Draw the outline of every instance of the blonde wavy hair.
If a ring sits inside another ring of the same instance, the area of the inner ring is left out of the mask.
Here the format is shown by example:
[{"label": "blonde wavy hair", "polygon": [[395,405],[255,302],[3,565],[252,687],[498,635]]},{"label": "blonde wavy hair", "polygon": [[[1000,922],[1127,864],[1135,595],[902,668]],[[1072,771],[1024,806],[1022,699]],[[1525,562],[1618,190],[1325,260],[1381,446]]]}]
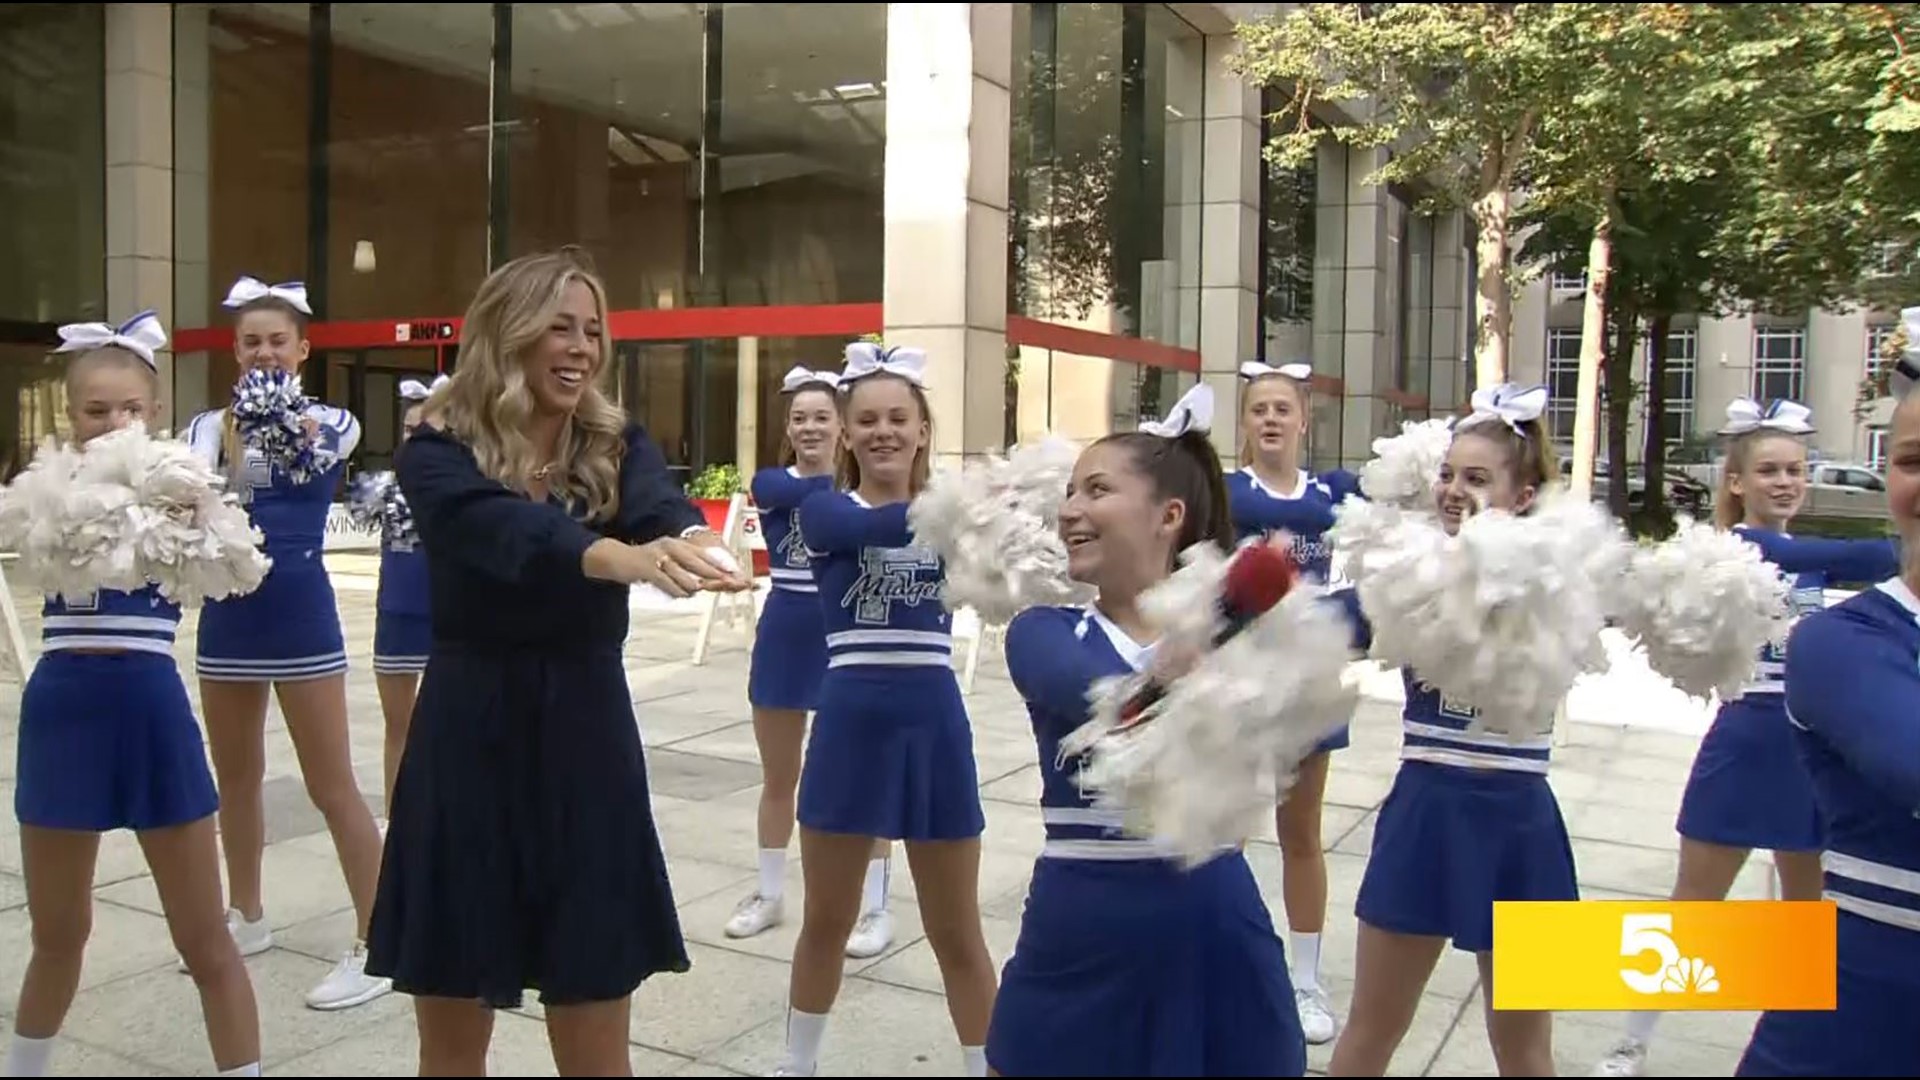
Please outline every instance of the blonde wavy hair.
[{"label": "blonde wavy hair", "polygon": [[[601,385],[610,369],[605,288],[580,252],[565,249],[520,257],[496,269],[482,284],[465,315],[455,373],[427,402],[423,413],[470,447],[482,472],[512,490],[526,493],[542,467],[551,465],[545,483],[579,518],[590,521],[610,519],[619,508],[619,472],[625,449],[626,415],[609,400]],[[535,402],[526,382],[522,359],[546,334],[569,286],[577,281],[589,288],[603,333],[584,393],[561,435],[555,460],[546,462],[525,433]]]}]

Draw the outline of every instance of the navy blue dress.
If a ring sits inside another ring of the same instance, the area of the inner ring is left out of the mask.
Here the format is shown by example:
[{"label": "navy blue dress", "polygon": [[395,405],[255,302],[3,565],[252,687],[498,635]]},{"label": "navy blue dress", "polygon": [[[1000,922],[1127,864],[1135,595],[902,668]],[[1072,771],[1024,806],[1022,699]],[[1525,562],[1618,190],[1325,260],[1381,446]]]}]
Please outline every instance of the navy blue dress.
[{"label": "navy blue dress", "polygon": [[433,640],[397,781],[369,942],[368,973],[390,977],[399,991],[515,1007],[529,988],[548,1006],[624,998],[651,974],[690,968],[653,819],[644,755],[621,656],[629,622],[627,587],[584,578],[580,559],[602,536],[643,543],[702,524],[703,518],[671,482],[661,454],[640,428],[628,427],[614,520],[582,525],[555,501],[535,502],[482,475],[469,448],[445,432],[423,428],[398,452],[397,473],[427,555]]}]

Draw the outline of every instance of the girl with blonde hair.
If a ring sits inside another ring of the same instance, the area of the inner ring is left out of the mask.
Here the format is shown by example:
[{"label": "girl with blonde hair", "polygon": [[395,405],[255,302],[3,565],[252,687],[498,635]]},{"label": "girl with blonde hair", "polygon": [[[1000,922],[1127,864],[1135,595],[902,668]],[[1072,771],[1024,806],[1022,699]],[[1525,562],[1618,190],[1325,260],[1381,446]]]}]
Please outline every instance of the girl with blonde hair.
[{"label": "girl with blonde hair", "polygon": [[651,810],[645,762],[623,663],[630,586],[644,582],[674,596],[747,587],[696,509],[672,481],[661,453],[644,430],[629,422],[600,389],[609,369],[604,288],[578,258],[564,252],[526,256],[502,266],[483,283],[465,317],[458,370],[427,402],[420,427],[397,453],[397,474],[427,558],[433,641],[395,785],[385,860],[372,922],[369,966],[416,999],[421,1075],[484,1075],[494,1009],[517,1007],[528,988],[541,995],[557,1070],[563,1075],[629,1075],[630,996],[646,977],[690,966]]}]

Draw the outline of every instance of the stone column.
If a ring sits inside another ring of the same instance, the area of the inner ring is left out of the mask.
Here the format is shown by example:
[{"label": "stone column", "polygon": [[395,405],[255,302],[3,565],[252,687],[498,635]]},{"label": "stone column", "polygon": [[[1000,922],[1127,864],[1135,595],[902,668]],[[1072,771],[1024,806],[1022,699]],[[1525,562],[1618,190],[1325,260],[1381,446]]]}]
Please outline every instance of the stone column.
[{"label": "stone column", "polygon": [[[106,265],[108,320],[117,321],[148,307],[156,310],[171,333],[177,324],[173,292],[173,226],[172,5],[113,3],[105,5],[106,61],[105,65]],[[171,398],[173,367],[170,352],[159,357],[163,399]],[[171,427],[174,414],[163,400],[160,424]]]},{"label": "stone column", "polygon": [[888,6],[884,278],[885,341],[926,349],[936,458],[945,465],[1004,445],[1011,52],[1013,4],[896,4]]},{"label": "stone column", "polygon": [[1236,77],[1227,62],[1239,45],[1231,35],[1205,38],[1204,167],[1201,179],[1201,243],[1198,318],[1203,380],[1215,388],[1214,445],[1229,468],[1236,467],[1239,442],[1238,364],[1255,356],[1262,321],[1258,283],[1262,150],[1259,90]]}]

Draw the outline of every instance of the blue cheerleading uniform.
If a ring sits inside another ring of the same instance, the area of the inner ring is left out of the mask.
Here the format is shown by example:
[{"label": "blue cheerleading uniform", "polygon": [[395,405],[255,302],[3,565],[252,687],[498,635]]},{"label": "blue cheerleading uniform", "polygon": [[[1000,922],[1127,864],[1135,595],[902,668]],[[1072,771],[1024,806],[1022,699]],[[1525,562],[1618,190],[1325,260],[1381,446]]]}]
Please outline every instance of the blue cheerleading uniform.
[{"label": "blue cheerleading uniform", "polygon": [[1243,853],[1231,849],[1188,871],[1154,840],[1126,837],[1115,814],[1094,808],[1075,785],[1072,763],[1060,761],[1059,742],[1088,719],[1087,691],[1096,679],[1138,671],[1148,652],[1096,611],[1035,607],[1014,618],[1005,636],[1009,673],[1028,706],[1038,748],[1046,842],[1035,866],[1017,944],[1004,969],[986,1046],[991,1068],[1006,1076],[1300,1076],[1305,1071],[1305,1045],[1284,949]]},{"label": "blue cheerleading uniform", "polygon": [[1826,899],[1837,906],[1837,1006],[1836,1010],[1763,1013],[1736,1074],[1744,1076],[1920,1076],[1920,1038],[1913,1025],[1920,1016],[1920,600],[1905,583],[1893,579],[1802,621],[1792,633],[1786,664],[1785,706],[1827,827],[1827,847],[1822,856]]},{"label": "blue cheerleading uniform", "polygon": [[[297,681],[343,674],[348,666],[335,595],[323,561],[326,520],[346,462],[358,446],[361,424],[347,411],[316,402],[306,414],[318,423],[321,446],[337,458],[335,466],[305,483],[296,484],[254,450],[247,449],[236,487],[249,506],[252,521],[265,537],[264,550],[273,563],[261,587],[249,595],[206,602],[200,618],[196,664],[199,677],[211,681],[240,682]],[[187,428],[187,444],[216,468],[222,468],[225,409],[197,415]]]},{"label": "blue cheerleading uniform", "polygon": [[383,535],[379,580],[376,598],[376,620],[373,667],[376,674],[418,674],[426,668],[432,640],[427,562],[416,535]]},{"label": "blue cheerleading uniform", "polygon": [[[1784,703],[1785,651],[1771,644],[1762,650],[1754,684],[1740,697],[1722,704],[1699,748],[1682,799],[1676,830],[1684,838],[1729,847],[1794,852],[1816,852],[1824,847],[1823,827],[1809,776],[1796,751]],[[1801,618],[1824,609],[1824,588],[1836,581],[1878,582],[1897,572],[1897,553],[1892,541],[1803,538],[1741,526],[1733,531],[1757,547],[1765,559],[1791,579],[1793,617]]]},{"label": "blue cheerleading uniform", "polygon": [[217,810],[217,797],[198,726],[172,653],[181,611],[151,586],[130,592],[105,590],[73,600],[50,596],[44,604],[42,651],[22,695],[17,746],[15,812],[23,826],[98,832],[166,828],[201,820]]},{"label": "blue cheerleading uniform", "polygon": [[748,689],[749,703],[756,708],[807,711],[816,707],[827,662],[822,609],[799,519],[799,506],[813,493],[832,490],[832,476],[801,476],[789,467],[760,470],[752,480],[751,491],[768,548],[772,586],[761,615],[752,652]]},{"label": "blue cheerleading uniform", "polygon": [[[1547,780],[1551,751],[1550,735],[1521,739],[1469,730],[1478,715],[1470,706],[1448,701],[1411,671],[1405,671],[1402,765],[1376,819],[1372,848],[1355,904],[1357,918],[1379,929],[1402,934],[1449,938],[1458,950],[1487,953],[1493,946],[1493,904],[1497,901],[1569,901],[1579,899],[1573,855],[1562,812]],[[1359,609],[1357,594],[1349,588],[1333,595],[1354,620],[1356,648],[1369,648],[1372,630]]]},{"label": "blue cheerleading uniform", "polygon": [[[1268,486],[1248,467],[1226,475],[1226,484],[1236,542],[1265,537],[1284,531],[1292,536],[1291,555],[1306,577],[1322,583],[1330,580],[1333,546],[1325,537],[1334,525],[1336,508],[1348,497],[1362,497],[1357,477],[1343,469],[1317,475],[1302,469],[1293,491],[1285,494]],[[1350,726],[1344,725],[1319,743],[1318,752],[1329,752],[1350,746]]]},{"label": "blue cheerleading uniform", "polygon": [[951,616],[942,602],[944,567],[937,553],[912,541],[905,502],[870,508],[853,493],[820,491],[803,501],[799,516],[822,606],[828,660],[799,784],[797,816],[801,824],[816,831],[899,840],[952,840],[978,837],[984,829],[970,726],[952,666]]},{"label": "blue cheerleading uniform", "polygon": [[470,448],[450,434],[423,426],[400,448],[395,465],[427,558],[433,639],[395,786],[385,852],[369,929],[367,970],[406,994],[475,1000],[496,1008],[517,1007],[531,988],[548,1007],[614,1000],[628,995],[653,974],[690,968],[653,816],[645,757],[623,658],[629,623],[629,588],[583,575],[584,552],[604,536],[635,544],[683,534],[704,522],[673,481],[661,453],[642,429],[629,424],[619,475],[619,506],[609,519],[581,522],[557,499],[534,501],[483,474]]}]

